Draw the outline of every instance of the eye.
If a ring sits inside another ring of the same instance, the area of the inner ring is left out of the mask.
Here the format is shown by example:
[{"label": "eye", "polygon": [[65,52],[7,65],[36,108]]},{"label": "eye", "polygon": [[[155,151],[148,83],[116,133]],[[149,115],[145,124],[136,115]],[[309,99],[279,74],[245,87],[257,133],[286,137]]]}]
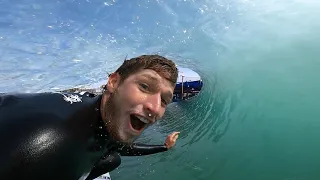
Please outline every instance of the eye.
[{"label": "eye", "polygon": [[141,83],[139,84],[141,88],[145,90],[149,90],[149,86],[145,83]]},{"label": "eye", "polygon": [[162,98],[161,100],[164,105],[166,106],[168,104],[166,100]]}]

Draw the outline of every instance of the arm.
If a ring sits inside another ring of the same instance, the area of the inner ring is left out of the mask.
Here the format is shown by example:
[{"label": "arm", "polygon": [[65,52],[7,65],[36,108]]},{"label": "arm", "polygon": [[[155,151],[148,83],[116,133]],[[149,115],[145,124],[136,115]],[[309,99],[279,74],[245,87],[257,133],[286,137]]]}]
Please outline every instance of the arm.
[{"label": "arm", "polygon": [[85,180],[93,180],[98,177],[108,172],[110,172],[117,168],[121,163],[121,159],[118,153],[115,152],[107,156],[102,158],[93,168],[90,173]]},{"label": "arm", "polygon": [[173,132],[172,134],[168,135],[168,136],[164,144],[162,145],[148,145],[144,144],[134,143],[130,145],[125,145],[119,148],[119,151],[120,155],[125,156],[139,156],[153,154],[166,151],[174,146],[178,137],[179,132]]},{"label": "arm", "polygon": [[115,152],[107,156],[102,158],[92,169],[90,173],[85,180],[93,180],[98,177],[108,172],[110,172],[117,168],[121,163],[121,159],[118,153],[119,153],[124,156],[135,156],[151,154],[159,152],[166,151],[167,147],[164,145],[150,145],[138,144],[135,144],[131,145],[127,145],[122,147],[119,152]]},{"label": "arm", "polygon": [[165,146],[167,145],[150,145],[134,143],[135,144],[130,145],[126,145],[120,148],[120,152],[119,150],[120,155],[125,156],[139,156],[153,154],[165,151],[166,151],[169,149]]},{"label": "arm", "polygon": [[107,156],[102,158],[93,168],[90,173],[85,180],[93,180],[98,177],[105,173],[110,172],[117,168],[121,163],[121,159],[118,153],[120,153],[120,155],[127,156],[137,156],[151,154],[160,152],[168,150],[166,149],[168,148],[164,145],[151,145],[137,144],[133,144],[131,145],[127,145],[120,147],[118,152],[115,152]]},{"label": "arm", "polygon": [[[90,173],[85,180],[93,180],[98,177],[108,172],[110,172],[117,168],[121,163],[121,159],[118,153],[115,152],[111,154],[110,155],[103,158],[94,166]],[[133,144],[135,145],[128,146],[128,145],[123,147],[119,152],[121,155],[126,156],[132,156],[145,155],[159,152],[167,150],[165,145],[153,145]]]},{"label": "arm", "polygon": [[100,176],[105,173],[113,171],[116,168],[121,164],[121,159],[118,153],[120,153],[120,155],[127,156],[138,156],[152,154],[160,152],[166,151],[175,145],[175,143],[178,137],[179,132],[174,132],[168,136],[164,144],[165,145],[148,145],[135,143],[131,145],[125,145],[119,148],[118,147],[118,152],[115,152],[105,157],[104,157],[95,165],[86,179],[87,180],[92,180]]},{"label": "arm", "polygon": [[118,153],[120,153],[120,155],[127,156],[138,156],[151,154],[160,152],[168,150],[166,149],[168,148],[164,145],[151,145],[137,144],[134,144],[130,145],[125,145],[121,147],[120,147],[118,152],[115,152],[107,156],[102,158],[93,168],[90,173],[87,177],[86,180],[93,180],[98,177],[105,173],[110,172],[117,168],[121,163],[121,159]]}]

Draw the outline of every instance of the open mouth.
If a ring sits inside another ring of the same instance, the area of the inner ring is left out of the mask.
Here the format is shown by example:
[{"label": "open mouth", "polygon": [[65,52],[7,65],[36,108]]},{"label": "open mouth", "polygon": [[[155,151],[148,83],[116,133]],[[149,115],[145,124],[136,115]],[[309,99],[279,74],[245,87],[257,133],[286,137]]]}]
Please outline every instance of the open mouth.
[{"label": "open mouth", "polygon": [[145,118],[138,116],[134,115],[130,115],[130,122],[133,129],[137,131],[140,131],[147,126],[148,122]]}]

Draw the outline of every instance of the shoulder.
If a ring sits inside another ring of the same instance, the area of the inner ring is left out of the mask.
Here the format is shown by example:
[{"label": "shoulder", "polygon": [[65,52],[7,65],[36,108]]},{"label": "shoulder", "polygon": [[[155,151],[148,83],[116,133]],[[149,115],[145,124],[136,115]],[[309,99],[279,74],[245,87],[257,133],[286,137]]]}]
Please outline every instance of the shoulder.
[{"label": "shoulder", "polygon": [[92,102],[90,101],[95,100],[101,96],[101,94],[95,93],[89,91],[83,90],[74,90],[70,91],[66,91],[54,92],[56,94],[60,94],[63,98],[63,100],[70,103],[70,104],[82,102],[82,103],[87,102]]},{"label": "shoulder", "polygon": [[65,111],[73,107],[74,111],[75,110],[79,109],[96,104],[99,99],[99,95],[91,93],[84,91],[79,92],[55,92],[33,93],[12,93],[0,94],[0,111],[5,111],[11,109],[20,111],[24,109],[28,112],[35,112],[35,111],[39,112],[41,108],[41,112],[61,111],[61,110]]},{"label": "shoulder", "polygon": [[84,88],[78,87],[67,89],[60,91],[58,92],[67,93],[88,93],[94,95],[98,95],[103,93],[103,86],[99,87],[101,88],[94,88],[96,87],[88,88]]}]

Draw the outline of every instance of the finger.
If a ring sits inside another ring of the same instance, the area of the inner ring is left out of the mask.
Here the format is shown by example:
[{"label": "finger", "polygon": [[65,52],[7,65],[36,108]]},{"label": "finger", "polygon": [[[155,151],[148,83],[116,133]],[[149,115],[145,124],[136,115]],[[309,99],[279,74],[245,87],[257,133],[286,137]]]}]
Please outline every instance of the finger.
[{"label": "finger", "polygon": [[169,135],[167,136],[169,137],[173,137],[177,135],[178,134],[180,133],[178,132],[174,132]]},{"label": "finger", "polygon": [[178,139],[178,135],[177,135],[173,137],[171,141],[174,142]]},{"label": "finger", "polygon": [[178,138],[178,134],[174,139],[175,142]]},{"label": "finger", "polygon": [[180,132],[176,132],[174,135],[174,137],[175,137],[179,136]]}]

